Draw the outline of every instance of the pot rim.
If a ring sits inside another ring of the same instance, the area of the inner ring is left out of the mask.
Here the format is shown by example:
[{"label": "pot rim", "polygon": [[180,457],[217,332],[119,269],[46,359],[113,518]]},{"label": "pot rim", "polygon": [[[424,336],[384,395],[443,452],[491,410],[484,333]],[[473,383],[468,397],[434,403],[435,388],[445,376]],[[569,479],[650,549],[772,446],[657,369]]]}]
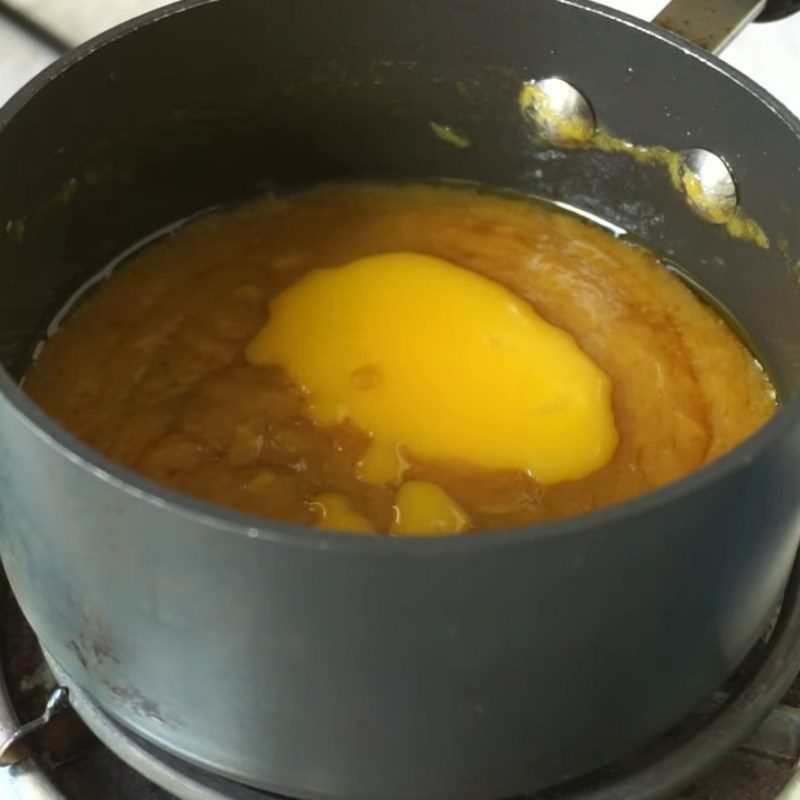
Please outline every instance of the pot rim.
[{"label": "pot rim", "polygon": [[[628,501],[567,519],[508,529],[481,531],[459,536],[397,537],[341,531],[327,531],[243,513],[169,489],[136,473],[89,447],[49,416],[16,383],[6,369],[0,366],[0,392],[20,421],[69,460],[108,484],[152,505],[248,538],[319,551],[351,551],[374,555],[432,556],[541,542],[571,536],[577,536],[642,517],[753,464],[772,442],[787,434],[800,420],[800,392],[786,399],[767,423],[729,452],[683,478]],[[708,52],[667,31],[629,15],[586,0],[548,0],[580,12],[606,18],[664,42],[736,83],[771,111],[797,136],[800,148],[800,121],[782,104],[752,80]],[[0,110],[0,134],[14,118],[44,87],[94,52],[139,29],[185,11],[222,0],[181,0],[115,26],[70,51],[26,83]]]}]

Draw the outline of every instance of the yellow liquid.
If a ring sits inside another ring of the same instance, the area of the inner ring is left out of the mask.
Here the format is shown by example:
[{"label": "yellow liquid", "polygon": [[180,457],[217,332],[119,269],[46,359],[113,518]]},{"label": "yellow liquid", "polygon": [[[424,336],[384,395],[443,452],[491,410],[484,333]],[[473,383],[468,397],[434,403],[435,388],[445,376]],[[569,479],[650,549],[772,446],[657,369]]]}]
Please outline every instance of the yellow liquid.
[{"label": "yellow liquid", "polygon": [[281,366],[306,395],[309,415],[316,424],[331,426],[349,420],[372,439],[361,461],[360,478],[380,484],[398,482],[404,471],[396,456],[465,462],[488,470],[521,470],[544,485],[584,477],[608,462],[617,443],[608,377],[583,352],[572,337],[538,316],[531,307],[499,283],[440,259],[413,253],[390,253],[311,272],[272,301],[268,321],[244,352],[252,364]]},{"label": "yellow liquid", "polygon": [[[646,252],[580,220],[545,206],[468,189],[363,185],[322,187],[285,200],[263,199],[197,221],[143,251],[90,296],[45,347],[26,379],[25,389],[53,416],[94,448],[168,487],[243,511],[319,527],[409,535],[446,534],[530,524],[575,515],[634,497],[689,473],[728,450],[759,427],[775,410],[774,394],[765,374],[722,318]],[[339,299],[338,317],[325,297],[333,291]]]}]

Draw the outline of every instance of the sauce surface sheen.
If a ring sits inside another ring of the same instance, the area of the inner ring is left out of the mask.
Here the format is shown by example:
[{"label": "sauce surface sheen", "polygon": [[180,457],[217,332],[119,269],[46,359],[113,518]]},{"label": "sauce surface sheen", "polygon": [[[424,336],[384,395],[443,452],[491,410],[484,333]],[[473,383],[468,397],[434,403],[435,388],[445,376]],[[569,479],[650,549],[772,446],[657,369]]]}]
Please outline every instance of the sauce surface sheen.
[{"label": "sauce surface sheen", "polygon": [[[25,388],[46,411],[88,444],[121,463],[171,488],[246,512],[327,528],[414,535],[512,527],[567,517],[630,499],[684,476],[729,450],[761,426],[775,410],[774,392],[764,371],[722,318],[649,253],[573,216],[533,202],[464,187],[364,185],[321,186],[286,199],[266,198],[201,218],[138,253],[86,299],[46,345],[26,378]],[[335,316],[324,300],[331,293],[360,313]],[[358,316],[347,336],[341,322]],[[405,279],[407,292],[394,290]]]}]

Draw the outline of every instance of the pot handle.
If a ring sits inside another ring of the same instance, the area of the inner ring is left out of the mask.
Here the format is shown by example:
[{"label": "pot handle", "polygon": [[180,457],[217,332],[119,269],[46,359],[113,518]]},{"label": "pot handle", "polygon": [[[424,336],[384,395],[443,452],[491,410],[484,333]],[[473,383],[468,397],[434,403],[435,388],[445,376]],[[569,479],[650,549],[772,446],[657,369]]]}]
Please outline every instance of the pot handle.
[{"label": "pot handle", "polygon": [[674,33],[715,54],[720,53],[741,31],[751,20],[766,21],[780,19],[800,10],[800,0],[673,0],[654,18],[653,23]]},{"label": "pot handle", "polygon": [[768,0],[764,9],[760,15],[756,20],[758,22],[763,22],[781,19],[800,11],[800,0]]}]

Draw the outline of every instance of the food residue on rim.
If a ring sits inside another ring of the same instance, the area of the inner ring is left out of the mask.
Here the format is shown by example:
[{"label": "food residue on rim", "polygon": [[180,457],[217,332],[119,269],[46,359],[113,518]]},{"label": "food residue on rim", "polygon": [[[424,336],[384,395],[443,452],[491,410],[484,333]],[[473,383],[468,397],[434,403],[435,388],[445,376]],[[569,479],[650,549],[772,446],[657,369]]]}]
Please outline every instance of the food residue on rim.
[{"label": "food residue on rim", "polygon": [[471,140],[465,135],[459,132],[449,125],[443,124],[434,121],[430,121],[430,128],[437,137],[444,142],[458,149],[465,149],[471,146]]},{"label": "food residue on rim", "polygon": [[[594,127],[581,118],[565,119],[549,110],[549,98],[535,82],[527,81],[521,85],[518,97],[518,105],[523,118],[530,121],[535,106],[537,115],[545,116],[549,125],[559,130],[560,146],[574,148],[594,148],[608,152],[625,154],[642,164],[655,164],[664,166],[676,191],[685,192],[708,211],[708,206],[695,179],[685,173],[681,153],[659,145],[640,145],[613,135],[600,126]],[[769,248],[769,238],[761,226],[738,207],[732,217],[715,219],[715,223],[723,225],[731,236],[751,242],[764,249]]]}]

